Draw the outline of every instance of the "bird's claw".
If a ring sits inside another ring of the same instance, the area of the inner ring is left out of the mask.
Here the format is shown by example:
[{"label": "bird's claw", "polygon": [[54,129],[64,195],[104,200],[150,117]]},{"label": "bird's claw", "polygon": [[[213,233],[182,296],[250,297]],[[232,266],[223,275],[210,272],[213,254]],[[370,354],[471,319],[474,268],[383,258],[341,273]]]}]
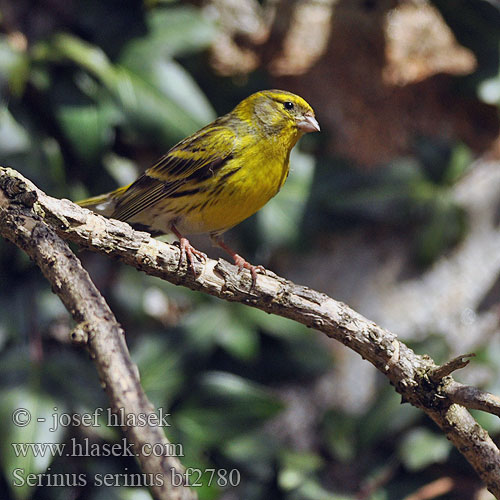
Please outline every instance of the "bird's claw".
[{"label": "bird's claw", "polygon": [[266,274],[266,269],[261,265],[253,265],[251,264],[238,254],[235,254],[233,257],[235,265],[239,268],[240,273],[244,268],[250,271],[252,278],[252,289],[255,286],[257,278],[257,272],[260,272],[262,274]]},{"label": "bird's claw", "polygon": [[194,248],[186,238],[182,237],[179,241],[180,252],[179,269],[186,260],[187,260],[189,266],[195,275],[196,277],[199,273],[195,270],[195,265],[199,262],[204,263],[207,259],[207,255],[204,253]]}]

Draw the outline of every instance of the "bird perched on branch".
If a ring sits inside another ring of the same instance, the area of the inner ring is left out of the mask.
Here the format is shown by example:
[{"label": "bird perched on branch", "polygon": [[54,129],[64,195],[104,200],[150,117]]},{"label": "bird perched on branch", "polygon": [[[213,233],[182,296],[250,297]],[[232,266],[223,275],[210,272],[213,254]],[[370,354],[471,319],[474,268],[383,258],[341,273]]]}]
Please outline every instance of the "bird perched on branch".
[{"label": "bird perched on branch", "polygon": [[257,271],[264,268],[249,263],[225,244],[221,238],[222,234],[255,213],[279,191],[288,176],[290,152],[303,134],[321,130],[312,109],[304,99],[290,92],[278,90],[265,90],[253,94],[239,103],[232,111],[216,120],[174,146],[133,183],[106,194],[80,201],[80,205],[112,218],[127,222],[136,227],[155,234],[174,233],[179,239],[181,253],[180,264],[187,258],[192,270],[197,259],[204,261],[207,256],[190,245],[185,235],[208,232],[214,242],[230,254],[239,268],[250,270],[254,284]]}]

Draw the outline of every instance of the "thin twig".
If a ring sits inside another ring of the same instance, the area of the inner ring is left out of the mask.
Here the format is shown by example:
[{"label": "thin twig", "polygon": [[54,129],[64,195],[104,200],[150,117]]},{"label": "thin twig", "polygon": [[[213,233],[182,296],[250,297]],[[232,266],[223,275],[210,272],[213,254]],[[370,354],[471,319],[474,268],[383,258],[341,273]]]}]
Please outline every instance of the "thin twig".
[{"label": "thin twig", "polygon": [[431,381],[435,383],[439,383],[442,379],[457,370],[463,368],[469,364],[470,360],[465,358],[471,358],[476,355],[473,353],[461,355],[456,357],[442,365],[435,368],[429,371],[428,377]]},{"label": "thin twig", "polygon": [[446,384],[442,392],[444,394],[453,402],[461,405],[467,408],[479,410],[495,415],[500,416],[500,398],[492,394],[472,386],[464,385],[453,380],[451,383]]}]

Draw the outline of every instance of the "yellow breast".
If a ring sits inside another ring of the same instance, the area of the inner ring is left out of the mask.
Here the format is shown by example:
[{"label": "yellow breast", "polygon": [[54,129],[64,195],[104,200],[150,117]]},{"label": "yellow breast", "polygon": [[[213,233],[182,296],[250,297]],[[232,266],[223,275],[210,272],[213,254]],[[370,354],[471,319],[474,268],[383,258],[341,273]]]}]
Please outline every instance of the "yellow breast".
[{"label": "yellow breast", "polygon": [[284,183],[288,174],[289,164],[289,151],[285,148],[259,141],[254,144],[247,145],[243,163],[238,155],[218,174],[218,178],[199,209],[187,210],[179,224],[184,226],[186,233],[202,233],[206,232],[219,234],[236,225],[255,213],[267,203],[272,197],[276,195]]}]

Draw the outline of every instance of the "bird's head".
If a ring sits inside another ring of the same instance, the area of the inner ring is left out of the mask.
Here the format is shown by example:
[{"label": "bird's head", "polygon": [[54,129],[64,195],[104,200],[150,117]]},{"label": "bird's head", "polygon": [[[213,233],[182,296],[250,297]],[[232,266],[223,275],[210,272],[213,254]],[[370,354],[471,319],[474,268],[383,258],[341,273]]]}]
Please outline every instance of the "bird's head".
[{"label": "bird's head", "polygon": [[253,94],[241,102],[234,111],[246,121],[251,121],[261,131],[267,135],[277,135],[284,134],[289,135],[294,144],[304,133],[319,131],[320,127],[315,117],[314,111],[311,107],[303,98],[290,92],[279,90],[265,90]]}]

